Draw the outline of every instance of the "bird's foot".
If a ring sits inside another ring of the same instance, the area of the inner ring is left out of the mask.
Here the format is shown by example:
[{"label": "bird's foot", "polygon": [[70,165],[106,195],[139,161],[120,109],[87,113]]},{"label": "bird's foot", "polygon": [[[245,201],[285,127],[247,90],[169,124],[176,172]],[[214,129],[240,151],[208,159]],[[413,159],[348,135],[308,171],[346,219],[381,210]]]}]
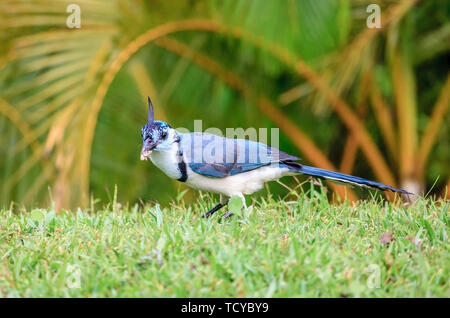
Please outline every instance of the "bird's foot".
[{"label": "bird's foot", "polygon": [[230,217],[234,214],[228,211],[224,216],[223,214],[223,218],[225,219]]},{"label": "bird's foot", "polygon": [[204,218],[207,218],[211,216],[214,212],[209,211],[207,212],[200,217]]}]

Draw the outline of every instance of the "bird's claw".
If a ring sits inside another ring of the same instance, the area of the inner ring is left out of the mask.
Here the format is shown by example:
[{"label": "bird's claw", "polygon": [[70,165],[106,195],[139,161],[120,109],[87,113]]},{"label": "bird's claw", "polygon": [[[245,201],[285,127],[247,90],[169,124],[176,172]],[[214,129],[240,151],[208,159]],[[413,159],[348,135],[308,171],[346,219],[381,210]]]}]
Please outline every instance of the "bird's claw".
[{"label": "bird's claw", "polygon": [[231,217],[233,214],[234,213],[228,212],[224,215],[223,216],[224,219]]}]

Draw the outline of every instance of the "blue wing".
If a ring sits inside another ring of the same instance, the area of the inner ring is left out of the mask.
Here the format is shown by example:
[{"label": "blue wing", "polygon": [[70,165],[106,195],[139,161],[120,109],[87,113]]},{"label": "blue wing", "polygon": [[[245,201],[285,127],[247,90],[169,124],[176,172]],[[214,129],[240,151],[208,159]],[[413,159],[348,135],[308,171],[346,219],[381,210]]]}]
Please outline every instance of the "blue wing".
[{"label": "blue wing", "polygon": [[204,133],[189,133],[181,135],[181,146],[186,162],[193,171],[203,175],[220,178],[245,172],[256,169],[260,167],[285,160],[299,160],[299,158],[290,155],[262,143],[257,142],[245,139],[230,139],[215,135]]}]

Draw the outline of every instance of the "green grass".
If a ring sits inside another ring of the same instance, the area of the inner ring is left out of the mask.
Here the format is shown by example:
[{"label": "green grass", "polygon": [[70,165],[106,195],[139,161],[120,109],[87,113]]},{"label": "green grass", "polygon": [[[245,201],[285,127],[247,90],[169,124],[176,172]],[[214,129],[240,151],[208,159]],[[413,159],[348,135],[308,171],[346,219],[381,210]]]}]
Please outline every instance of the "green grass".
[{"label": "green grass", "polygon": [[95,211],[63,212],[57,216],[51,208],[13,214],[8,209],[0,211],[0,296],[9,297],[312,297],[449,297],[449,263],[448,224],[449,202],[420,199],[409,207],[373,200],[362,201],[355,206],[329,204],[322,192],[313,191],[295,201],[279,201],[267,196],[252,203],[254,207],[241,215],[226,219],[220,217],[226,211],[220,211],[210,219],[201,219],[200,215],[216,202],[210,196],[202,196],[196,204],[188,206],[182,200],[167,207],[156,205],[125,207],[111,204]]}]

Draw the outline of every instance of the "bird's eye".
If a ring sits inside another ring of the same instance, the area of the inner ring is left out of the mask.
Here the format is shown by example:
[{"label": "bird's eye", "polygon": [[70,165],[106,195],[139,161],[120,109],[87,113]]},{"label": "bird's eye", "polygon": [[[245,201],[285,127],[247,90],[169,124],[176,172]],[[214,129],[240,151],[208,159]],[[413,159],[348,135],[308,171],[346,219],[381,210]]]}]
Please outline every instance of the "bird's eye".
[{"label": "bird's eye", "polygon": [[163,139],[167,137],[167,132],[162,132],[161,136]]}]

